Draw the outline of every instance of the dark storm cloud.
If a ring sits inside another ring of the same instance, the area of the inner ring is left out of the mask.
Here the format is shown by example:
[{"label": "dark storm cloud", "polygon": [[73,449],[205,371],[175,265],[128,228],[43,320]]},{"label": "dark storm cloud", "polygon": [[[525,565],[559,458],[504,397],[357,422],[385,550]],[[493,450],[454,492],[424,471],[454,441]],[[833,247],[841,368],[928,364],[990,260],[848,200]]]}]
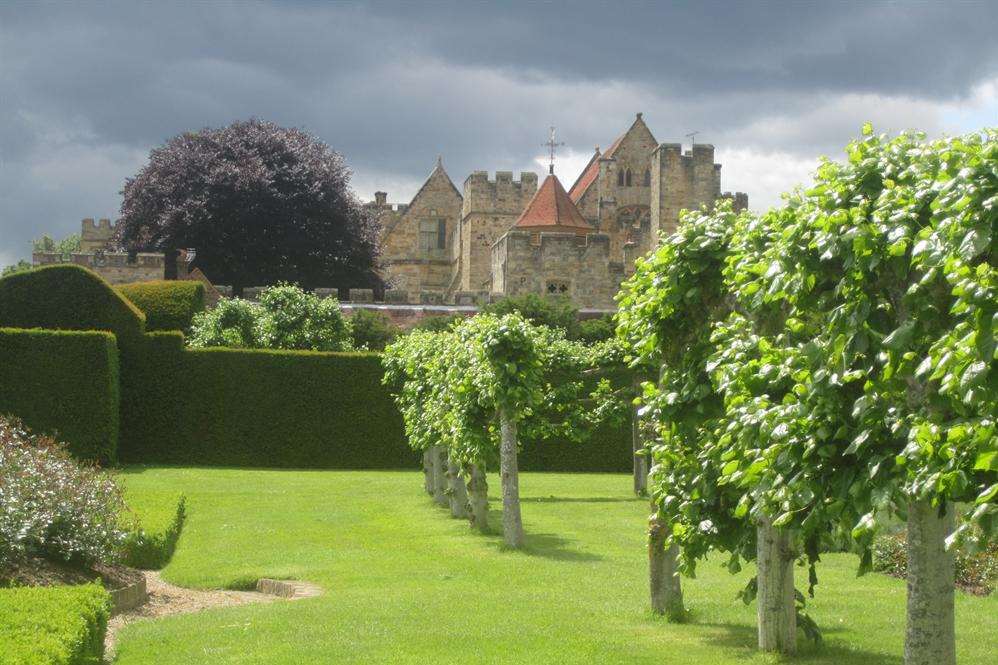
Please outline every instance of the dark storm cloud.
[{"label": "dark storm cloud", "polygon": [[74,231],[81,216],[114,216],[123,180],[141,166],[148,149],[180,131],[255,116],[307,128],[344,153],[363,186],[409,186],[423,178],[440,152],[457,182],[472,169],[529,168],[550,121],[578,153],[609,142],[642,109],[660,141],[676,141],[694,128],[714,142],[738,150],[777,151],[802,158],[836,149],[864,118],[898,128],[917,125],[934,130],[939,118],[933,105],[961,99],[998,70],[998,7],[993,3],[932,4],[804,3],[563,4],[393,3],[328,5],[324,3],[12,4],[0,6],[0,261],[26,255],[30,238],[46,231],[62,234]]}]

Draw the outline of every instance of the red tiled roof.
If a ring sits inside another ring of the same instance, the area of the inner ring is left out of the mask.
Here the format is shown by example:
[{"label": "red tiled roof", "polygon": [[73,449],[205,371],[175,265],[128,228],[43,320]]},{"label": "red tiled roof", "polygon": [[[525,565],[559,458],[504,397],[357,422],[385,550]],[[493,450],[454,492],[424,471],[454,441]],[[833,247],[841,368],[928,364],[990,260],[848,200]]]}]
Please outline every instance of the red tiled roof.
[{"label": "red tiled roof", "polygon": [[626,131],[617,138],[606,152],[602,154],[596,153],[573,185],[569,193],[570,198],[576,203],[580,201],[582,197],[598,176],[599,172],[599,158],[611,158],[622,142],[624,138],[630,130]]},{"label": "red tiled roof", "polygon": [[594,230],[584,219],[556,176],[549,175],[534,196],[514,226],[520,228],[570,232],[590,231]]},{"label": "red tiled roof", "polygon": [[576,203],[578,203],[582,195],[595,180],[598,177],[599,167],[598,161],[601,156],[598,148],[591,159],[577,179],[569,191],[569,197]]}]

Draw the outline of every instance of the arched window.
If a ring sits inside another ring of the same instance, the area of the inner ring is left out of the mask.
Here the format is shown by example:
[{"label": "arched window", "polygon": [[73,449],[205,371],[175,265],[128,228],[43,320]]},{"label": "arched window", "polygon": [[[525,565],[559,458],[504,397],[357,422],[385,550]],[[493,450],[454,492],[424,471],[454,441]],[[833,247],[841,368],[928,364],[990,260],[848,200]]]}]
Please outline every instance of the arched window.
[{"label": "arched window", "polygon": [[646,169],[644,173],[643,182],[643,186],[650,187],[651,181],[651,174],[649,169]]},{"label": "arched window", "polygon": [[630,169],[627,169],[625,179],[625,185],[629,187],[632,186],[632,173]]},{"label": "arched window", "polygon": [[624,185],[624,181],[625,175],[623,170],[617,172],[617,183],[618,187],[623,187]]}]

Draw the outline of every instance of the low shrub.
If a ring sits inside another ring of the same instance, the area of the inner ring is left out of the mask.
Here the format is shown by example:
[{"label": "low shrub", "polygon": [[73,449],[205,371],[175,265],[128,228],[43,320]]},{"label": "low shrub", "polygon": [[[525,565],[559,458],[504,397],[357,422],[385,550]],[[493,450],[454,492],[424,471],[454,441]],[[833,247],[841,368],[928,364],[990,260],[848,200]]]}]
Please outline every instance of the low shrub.
[{"label": "low shrub", "polygon": [[0,414],[8,413],[16,415],[35,432],[50,434],[67,443],[70,452],[81,459],[111,463],[116,460],[119,429],[119,356],[114,335],[104,332],[7,329],[0,327]]},{"label": "low shrub", "polygon": [[123,535],[118,526],[123,503],[119,489],[110,477],[93,466],[81,464],[72,458],[65,447],[46,436],[32,435],[16,418],[0,417],[0,578],[8,564],[29,556],[38,556],[89,565],[99,561],[108,561],[114,558]]},{"label": "low shrub", "polygon": [[44,587],[24,587],[0,589],[0,659],[6,665],[97,665],[102,662],[104,651],[104,639],[111,606],[110,594],[98,583],[84,585]]},{"label": "low shrub", "polygon": [[611,315],[605,315],[598,318],[586,319],[579,322],[578,327],[577,339],[589,345],[604,341],[614,338],[615,333],[615,326]]},{"label": "low shrub", "polygon": [[[958,587],[973,593],[987,594],[992,592],[998,579],[998,543],[992,543],[984,550],[971,552],[958,548],[955,552],[955,580]],[[880,537],[875,540],[873,548],[873,569],[895,577],[906,578],[908,563],[906,538],[904,533]]]},{"label": "low shrub", "polygon": [[193,317],[204,309],[204,285],[198,281],[180,280],[159,280],[122,285],[115,288],[141,311],[146,316],[146,330],[186,330],[190,328]]},{"label": "low shrub", "polygon": [[175,513],[165,529],[161,531],[147,530],[138,522],[134,523],[125,536],[122,548],[122,561],[125,565],[142,569],[160,569],[168,563],[173,554],[181,533],[186,516],[186,498],[181,496],[176,506]]},{"label": "low shrub", "polygon": [[236,299],[221,299],[213,309],[194,315],[187,343],[194,348],[220,347],[283,350],[344,351],[352,349],[350,324],[343,315],[336,298],[321,298],[294,285],[279,284],[263,290],[258,303]]},{"label": "low shrub", "polygon": [[353,347],[358,350],[381,351],[400,334],[400,330],[385,313],[376,310],[358,309],[349,318],[351,326]]}]

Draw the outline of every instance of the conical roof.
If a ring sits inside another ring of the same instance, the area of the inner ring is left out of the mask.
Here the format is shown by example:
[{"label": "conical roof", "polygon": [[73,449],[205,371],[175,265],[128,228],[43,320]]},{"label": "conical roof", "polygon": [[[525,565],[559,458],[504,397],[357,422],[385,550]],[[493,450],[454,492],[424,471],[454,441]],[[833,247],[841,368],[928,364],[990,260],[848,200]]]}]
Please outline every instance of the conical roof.
[{"label": "conical roof", "polygon": [[593,227],[588,224],[572,201],[556,176],[552,174],[547,177],[515,224],[515,228],[557,232],[570,232],[579,233],[593,231]]}]

